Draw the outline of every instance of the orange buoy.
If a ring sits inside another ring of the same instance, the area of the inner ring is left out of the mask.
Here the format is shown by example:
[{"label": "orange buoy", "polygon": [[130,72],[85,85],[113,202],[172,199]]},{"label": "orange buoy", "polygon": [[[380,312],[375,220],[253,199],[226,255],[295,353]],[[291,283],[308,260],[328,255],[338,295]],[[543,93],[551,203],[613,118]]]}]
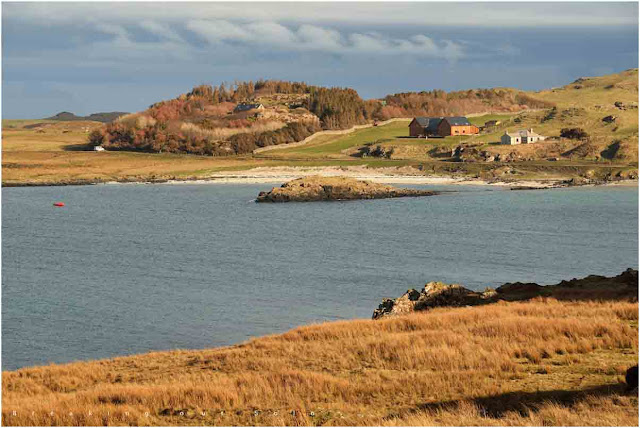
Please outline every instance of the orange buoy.
[{"label": "orange buoy", "polygon": [[63,207],[66,205],[62,202],[54,202],[53,205],[57,207]]}]

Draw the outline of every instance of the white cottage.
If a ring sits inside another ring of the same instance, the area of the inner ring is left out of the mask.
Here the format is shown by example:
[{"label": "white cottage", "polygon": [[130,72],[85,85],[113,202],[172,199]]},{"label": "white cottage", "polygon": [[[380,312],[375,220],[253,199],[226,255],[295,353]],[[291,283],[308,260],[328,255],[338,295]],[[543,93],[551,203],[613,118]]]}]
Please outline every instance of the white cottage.
[{"label": "white cottage", "polygon": [[506,145],[510,145],[521,144],[522,140],[522,138],[519,132],[513,133],[509,133],[505,131],[504,135],[501,136],[501,143]]},{"label": "white cottage", "polygon": [[532,128],[526,130],[519,130],[514,133],[510,133],[506,131],[504,135],[501,136],[501,144],[509,145],[535,143],[540,141],[544,141],[546,137],[538,134],[534,132]]}]

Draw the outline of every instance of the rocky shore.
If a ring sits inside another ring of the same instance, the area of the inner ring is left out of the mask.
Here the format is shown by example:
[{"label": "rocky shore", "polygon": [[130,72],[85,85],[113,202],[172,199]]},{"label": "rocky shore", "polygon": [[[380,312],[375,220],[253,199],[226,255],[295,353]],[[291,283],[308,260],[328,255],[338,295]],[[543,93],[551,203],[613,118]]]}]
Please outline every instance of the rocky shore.
[{"label": "rocky shore", "polygon": [[332,177],[311,176],[293,180],[284,184],[280,187],[275,187],[269,192],[260,192],[255,202],[299,202],[369,199],[376,199],[406,197],[431,196],[440,193],[426,190],[398,188],[383,184],[343,177]]},{"label": "rocky shore", "polygon": [[534,283],[507,283],[495,289],[488,288],[481,292],[470,290],[458,284],[447,284],[440,282],[428,282],[421,291],[410,289],[403,295],[395,299],[385,298],[374,312],[372,318],[376,319],[432,309],[438,307],[456,307],[481,305],[503,301],[512,301],[527,300],[537,297],[551,297],[560,300],[628,300],[637,301],[638,295],[638,270],[628,269],[617,276],[610,277],[591,275],[581,279],[576,278],[553,285],[544,286]]}]

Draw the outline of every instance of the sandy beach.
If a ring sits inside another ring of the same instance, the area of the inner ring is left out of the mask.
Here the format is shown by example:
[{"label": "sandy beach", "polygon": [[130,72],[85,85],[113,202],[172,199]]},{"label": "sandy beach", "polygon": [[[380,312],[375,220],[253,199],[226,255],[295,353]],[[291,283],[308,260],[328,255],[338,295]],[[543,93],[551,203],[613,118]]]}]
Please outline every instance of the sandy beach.
[{"label": "sandy beach", "polygon": [[[282,183],[299,178],[314,175],[329,177],[342,176],[356,179],[373,181],[378,183],[420,185],[473,185],[509,187],[554,188],[562,184],[562,180],[553,179],[549,180],[485,180],[477,178],[445,176],[439,175],[419,175],[417,170],[410,168],[382,168],[350,167],[346,168],[334,167],[261,167],[248,170],[238,171],[229,171],[210,175],[204,178],[180,180],[167,180],[166,184],[205,184],[209,183],[236,184]],[[638,180],[623,180],[614,182],[606,183],[606,185],[617,185],[638,186]]]},{"label": "sandy beach", "polygon": [[413,184],[442,185],[456,184],[465,185],[497,185],[508,186],[523,185],[545,187],[550,187],[557,184],[558,180],[548,181],[538,180],[534,181],[489,182],[481,179],[472,179],[464,177],[459,177],[432,175],[419,175],[417,170],[410,168],[379,168],[375,169],[363,167],[350,167],[346,168],[334,167],[260,167],[243,171],[230,171],[216,174],[197,180],[171,180],[167,182],[176,184],[185,183],[206,183],[210,182],[223,183],[275,183],[284,182],[303,177],[314,175],[329,177],[340,176],[382,183]]}]

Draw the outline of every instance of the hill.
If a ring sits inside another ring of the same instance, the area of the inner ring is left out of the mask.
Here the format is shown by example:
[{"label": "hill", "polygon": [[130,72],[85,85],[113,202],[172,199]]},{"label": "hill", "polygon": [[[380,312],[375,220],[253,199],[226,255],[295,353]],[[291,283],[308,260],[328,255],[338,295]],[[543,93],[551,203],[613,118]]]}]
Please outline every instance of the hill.
[{"label": "hill", "polygon": [[77,116],[72,113],[64,111],[56,114],[56,115],[43,119],[45,120],[68,121],[93,121],[105,123],[109,123],[117,119],[116,118],[129,114],[125,112],[106,112],[94,113],[87,116]]},{"label": "hill", "polygon": [[[554,105],[553,108],[521,113],[492,128],[477,138],[470,140],[469,145],[487,153],[465,158],[481,161],[491,157],[500,159],[511,158],[515,160],[582,160],[638,163],[638,69],[633,69],[616,74],[598,77],[580,78],[570,84],[563,87],[533,93],[532,96]],[[548,137],[545,142],[516,146],[504,146],[498,144],[501,134],[507,131],[511,132],[520,129],[533,129],[538,133]]]},{"label": "hill", "polygon": [[[398,122],[358,131],[346,136],[329,136],[318,138],[305,145],[259,153],[260,157],[268,159],[325,160],[344,160],[352,158],[411,163],[434,174],[457,174],[489,179],[509,180],[545,177],[551,179],[581,176],[586,179],[602,180],[637,177],[638,149],[638,69],[634,69],[611,75],[579,79],[564,87],[529,93],[515,93],[505,89],[495,89],[496,93],[503,91],[516,99],[530,98],[538,108],[509,113],[502,104],[501,110],[479,115],[467,112],[470,122],[482,128],[479,135],[424,139],[408,138],[407,123]],[[437,92],[388,96],[390,108],[397,108],[402,100],[406,100],[405,111],[418,114],[439,113],[437,105],[432,102],[420,105],[420,100],[441,99]],[[530,129],[547,137],[544,141],[532,144],[502,145],[499,139],[505,132]],[[475,100],[452,97],[451,107],[476,104],[474,110],[482,110]],[[483,126],[490,121],[498,121],[497,125]]]},{"label": "hill", "polygon": [[210,155],[228,155],[249,153],[257,148],[300,141],[322,129],[344,129],[378,120],[405,116],[411,112],[435,112],[445,114],[457,114],[462,111],[479,112],[487,110],[511,111],[552,105],[515,90],[475,90],[447,93],[443,91],[422,92],[415,94],[397,94],[382,100],[362,100],[355,90],[347,88],[327,88],[308,85],[304,83],[270,80],[255,82],[238,82],[232,87],[200,85],[174,99],[154,104],[147,110],[120,118],[117,122],[106,127],[101,134],[94,134],[90,142],[95,145],[101,145],[109,150],[186,153]]},{"label": "hill", "polygon": [[628,391],[623,383],[625,371],[638,360],[637,271],[635,289],[613,296],[602,292],[614,279],[588,277],[589,288],[581,288],[578,281],[566,282],[567,292],[556,296],[515,302],[501,302],[480,306],[432,309],[378,320],[339,321],[297,328],[286,333],[254,339],[241,345],[217,349],[159,352],[97,361],[26,368],[2,374],[2,425],[365,425],[369,426],[438,425],[573,425],[632,426],[638,424],[638,391]]}]

